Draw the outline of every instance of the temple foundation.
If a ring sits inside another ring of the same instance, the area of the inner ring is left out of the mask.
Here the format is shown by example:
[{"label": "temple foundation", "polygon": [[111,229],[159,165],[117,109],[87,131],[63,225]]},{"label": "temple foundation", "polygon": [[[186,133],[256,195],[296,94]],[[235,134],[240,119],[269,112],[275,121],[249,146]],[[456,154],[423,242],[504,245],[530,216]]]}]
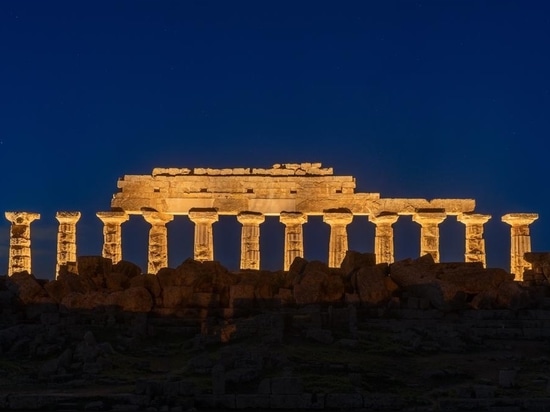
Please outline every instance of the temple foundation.
[{"label": "temple foundation", "polygon": [[337,209],[339,210],[328,210],[324,212],[323,219],[325,223],[329,224],[331,229],[330,233],[328,263],[328,266],[332,268],[339,268],[345,256],[348,249],[348,244],[347,225],[351,223],[353,219],[353,215],[350,210],[345,211]]},{"label": "temple foundation", "polygon": [[115,264],[122,260],[122,246],[121,225],[129,219],[129,215],[121,211],[110,211],[106,212],[99,212],[95,215],[103,222],[104,226],[103,230],[104,240],[102,252],[102,257],[111,259],[113,264]]},{"label": "temple foundation", "polygon": [[440,262],[439,245],[439,224],[443,222],[447,216],[446,213],[438,211],[424,211],[422,212],[418,212],[413,215],[413,221],[421,225],[420,255],[431,254],[435,262]]},{"label": "temple foundation", "polygon": [[168,248],[167,229],[166,224],[172,220],[174,216],[154,211],[148,211],[144,210],[143,213],[144,220],[150,224],[151,226],[149,233],[148,254],[148,264],[147,273],[153,274],[157,274],[160,269],[168,266]]},{"label": "temple foundation", "polygon": [[398,220],[399,216],[395,213],[384,213],[377,216],[368,216],[369,221],[376,225],[374,246],[376,257],[376,263],[394,263],[394,238],[392,225]]},{"label": "temple foundation", "polygon": [[30,224],[35,220],[40,219],[40,214],[36,213],[22,212],[5,212],[6,219],[11,222],[8,273],[8,277],[16,273],[26,271],[31,274],[31,239]]},{"label": "temple foundation", "polygon": [[514,281],[522,281],[524,272],[527,269],[531,269],[531,264],[524,259],[524,254],[531,251],[531,242],[529,225],[538,219],[538,214],[530,213],[512,213],[502,216],[502,221],[510,225],[511,227],[511,255],[510,272],[515,275]]},{"label": "temple foundation", "polygon": [[486,266],[486,260],[485,241],[483,237],[484,228],[483,226],[491,217],[490,215],[474,214],[463,214],[457,216],[457,220],[465,225],[465,262],[481,262],[485,268]]},{"label": "temple foundation", "polygon": [[218,221],[218,213],[216,209],[212,208],[194,208],[189,211],[189,219],[195,224],[194,241],[194,259],[200,261],[214,261],[213,235],[212,224]]},{"label": "temple foundation", "polygon": [[70,212],[65,211],[56,213],[56,218],[59,222],[57,240],[57,259],[55,277],[59,275],[61,266],[71,262],[76,263],[77,254],[76,233],[76,225],[81,216],[81,212]]},{"label": "temple foundation", "polygon": [[260,237],[260,229],[259,225],[265,221],[265,217],[262,213],[252,212],[240,212],[237,216],[237,220],[242,224],[241,241],[241,251],[240,268],[258,270],[260,269],[260,245],[259,241]]},{"label": "temple foundation", "polygon": [[303,229],[302,225],[307,222],[307,215],[300,212],[280,212],[280,222],[285,225],[284,268],[285,272],[289,270],[290,266],[296,257],[304,257],[303,234]]}]

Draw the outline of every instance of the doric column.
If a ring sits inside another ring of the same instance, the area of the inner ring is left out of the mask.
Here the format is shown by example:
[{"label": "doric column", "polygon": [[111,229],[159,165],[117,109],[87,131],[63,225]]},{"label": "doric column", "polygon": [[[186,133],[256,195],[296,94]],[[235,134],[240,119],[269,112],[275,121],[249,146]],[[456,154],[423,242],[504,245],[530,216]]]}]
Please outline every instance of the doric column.
[{"label": "doric column", "polygon": [[242,224],[241,245],[241,252],[240,269],[260,269],[260,246],[259,242],[260,236],[260,229],[259,225],[264,222],[265,218],[262,213],[254,212],[240,212],[237,216],[237,220]]},{"label": "doric column", "polygon": [[97,217],[103,222],[104,226],[103,230],[104,240],[102,253],[102,257],[111,259],[113,264],[115,264],[122,260],[122,248],[121,225],[129,219],[129,217],[127,213],[123,211],[110,211],[106,212],[100,212],[96,213]]},{"label": "doric column", "polygon": [[392,225],[396,222],[399,217],[396,213],[383,213],[376,216],[368,216],[369,221],[376,225],[375,234],[375,241],[374,246],[377,263],[394,263],[394,242],[393,229]]},{"label": "doric column", "polygon": [[421,225],[420,255],[431,254],[435,262],[439,262],[440,258],[439,253],[439,224],[443,222],[447,216],[446,213],[437,211],[428,211],[424,212],[418,212],[413,215],[413,221]]},{"label": "doric column", "polygon": [[218,221],[218,214],[217,209],[211,208],[194,208],[189,211],[189,219],[195,224],[194,241],[194,259],[200,261],[213,261],[214,257],[212,224]]},{"label": "doric column", "polygon": [[166,214],[154,211],[142,210],[144,220],[151,225],[149,233],[148,252],[148,266],[147,273],[156,274],[160,269],[168,266],[167,228],[166,224],[173,220],[173,215]]},{"label": "doric column", "polygon": [[524,254],[531,251],[531,245],[529,225],[538,219],[538,214],[530,213],[513,213],[502,216],[502,221],[510,225],[511,227],[511,259],[510,272],[515,275],[515,280],[522,281],[524,270],[531,268],[531,264],[524,259]]},{"label": "doric column", "polygon": [[490,215],[474,214],[462,214],[457,216],[457,220],[465,225],[465,262],[482,262],[483,266],[486,267],[486,261],[485,242],[483,235],[484,230],[483,226],[491,217]]},{"label": "doric column", "polygon": [[339,268],[346,254],[348,247],[347,225],[353,221],[353,214],[348,210],[334,209],[336,210],[325,210],[323,217],[323,221],[330,225],[331,230],[330,233],[329,247],[328,266],[332,268]]},{"label": "doric column", "polygon": [[57,238],[57,259],[55,276],[57,278],[61,266],[66,264],[69,262],[76,262],[77,255],[76,232],[76,225],[81,216],[81,212],[73,212],[63,211],[56,213],[56,218],[59,222]]},{"label": "doric column", "polygon": [[11,222],[10,240],[8,276],[11,276],[12,274],[24,271],[31,273],[31,248],[30,225],[34,220],[40,219],[40,214],[36,213],[20,212],[5,212],[6,219]]},{"label": "doric column", "polygon": [[284,270],[288,271],[291,264],[296,257],[303,257],[304,253],[303,236],[303,230],[302,225],[307,222],[307,216],[301,212],[281,212],[279,221],[285,225],[285,238],[284,261]]}]

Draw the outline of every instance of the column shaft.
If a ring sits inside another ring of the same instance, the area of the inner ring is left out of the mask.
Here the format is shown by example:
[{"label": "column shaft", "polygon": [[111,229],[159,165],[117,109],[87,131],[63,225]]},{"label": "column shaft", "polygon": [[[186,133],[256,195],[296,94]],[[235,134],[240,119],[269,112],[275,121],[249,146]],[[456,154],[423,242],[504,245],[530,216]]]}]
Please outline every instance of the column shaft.
[{"label": "column shaft", "polygon": [[348,244],[347,225],[353,221],[353,214],[349,211],[333,211],[327,210],[323,216],[323,221],[331,226],[329,245],[328,266],[332,268],[339,268],[348,250]]},{"label": "column shaft", "polygon": [[24,271],[31,273],[31,239],[30,224],[35,220],[40,219],[40,214],[36,213],[20,212],[5,212],[5,218],[11,222],[9,258],[8,269],[8,276]]},{"label": "column shaft", "polygon": [[463,214],[457,216],[457,220],[465,225],[465,262],[482,262],[483,266],[486,267],[486,261],[485,242],[483,235],[484,230],[483,226],[491,217],[490,215],[472,214]]},{"label": "column shaft", "polygon": [[148,266],[147,273],[153,274],[157,274],[160,269],[168,266],[168,250],[167,229],[166,224],[173,220],[173,216],[154,211],[143,211],[143,217],[151,226],[149,233],[148,256]]},{"label": "column shaft", "polygon": [[284,263],[284,270],[288,271],[292,263],[296,257],[304,257],[303,232],[302,225],[307,222],[307,215],[300,212],[281,212],[279,221],[285,225],[285,240]]},{"label": "column shaft", "polygon": [[510,272],[514,274],[517,281],[522,281],[524,272],[527,269],[531,269],[531,264],[524,259],[524,254],[531,251],[531,242],[529,225],[538,219],[538,214],[528,213],[511,213],[503,216],[501,220],[511,226],[511,257]]},{"label": "column shaft", "polygon": [[431,254],[435,262],[440,262],[439,243],[439,224],[443,222],[447,215],[442,212],[419,212],[413,215],[413,221],[421,225],[421,234],[420,255]]},{"label": "column shaft", "polygon": [[214,261],[213,235],[212,224],[218,221],[218,214],[216,209],[210,208],[194,208],[189,211],[189,219],[195,224],[194,241],[194,259],[200,261]]},{"label": "column shaft", "polygon": [[129,215],[122,211],[111,211],[109,212],[100,212],[96,213],[97,217],[103,222],[104,226],[103,230],[104,238],[102,253],[102,257],[111,259],[113,264],[115,264],[122,260],[122,248],[121,225],[129,219]]},{"label": "column shaft", "polygon": [[241,243],[241,252],[240,269],[249,269],[260,270],[260,245],[259,241],[260,237],[260,229],[259,225],[264,222],[265,218],[263,214],[254,212],[240,212],[237,217],[238,221],[242,224]]},{"label": "column shaft", "polygon": [[57,238],[57,259],[55,276],[58,277],[61,266],[71,262],[76,262],[77,256],[76,231],[76,225],[81,216],[81,212],[56,212],[56,218],[59,222]]},{"label": "column shaft", "polygon": [[377,263],[394,263],[394,238],[392,225],[396,222],[399,217],[396,213],[385,213],[377,216],[369,216],[369,221],[376,225],[375,234],[375,242],[374,246]]}]

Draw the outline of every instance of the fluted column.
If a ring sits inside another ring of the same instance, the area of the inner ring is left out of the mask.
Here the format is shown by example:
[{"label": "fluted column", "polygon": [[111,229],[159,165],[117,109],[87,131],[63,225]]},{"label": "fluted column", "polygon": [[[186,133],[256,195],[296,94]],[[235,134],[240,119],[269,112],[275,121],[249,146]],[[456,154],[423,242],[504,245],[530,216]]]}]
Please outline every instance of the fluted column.
[{"label": "fluted column", "polygon": [[435,262],[439,262],[440,258],[439,249],[439,224],[443,222],[447,216],[445,212],[419,212],[413,215],[413,221],[421,225],[420,255],[431,254]]},{"label": "fluted column", "polygon": [[150,224],[151,226],[149,233],[148,252],[148,266],[147,273],[156,274],[160,269],[168,266],[167,228],[166,224],[173,220],[173,215],[166,214],[154,211],[142,210],[144,220]]},{"label": "fluted column", "polygon": [[81,212],[75,212],[61,211],[56,213],[56,218],[59,222],[57,238],[57,259],[55,275],[57,279],[61,266],[65,265],[69,262],[76,262],[77,253],[76,234],[76,225],[81,216]]},{"label": "fluted column", "polygon": [[103,232],[104,236],[104,240],[102,252],[102,257],[111,259],[113,264],[115,264],[122,260],[122,248],[121,225],[129,219],[128,213],[121,211],[109,211],[107,212],[99,212],[95,214],[104,224]]},{"label": "fluted column", "polygon": [[348,244],[347,225],[352,222],[353,218],[351,211],[345,211],[337,209],[339,210],[325,210],[323,217],[323,221],[331,226],[330,232],[328,266],[332,268],[339,268],[345,256],[348,249]]},{"label": "fluted column", "polygon": [[303,257],[304,253],[303,236],[303,230],[302,225],[307,222],[307,216],[301,212],[281,212],[279,221],[285,225],[285,238],[284,261],[284,270],[287,271],[295,258],[298,257]]},{"label": "fluted column", "polygon": [[531,269],[531,264],[524,259],[524,254],[531,251],[531,242],[529,225],[538,219],[538,214],[530,213],[512,213],[502,216],[502,221],[510,225],[511,227],[511,257],[510,272],[514,274],[517,281],[522,281],[523,279],[524,269]]},{"label": "fluted column", "polygon": [[194,241],[194,259],[200,261],[213,261],[214,256],[212,224],[218,221],[218,216],[217,209],[211,208],[194,208],[189,211],[189,219],[195,224]]},{"label": "fluted column", "polygon": [[383,213],[376,216],[368,216],[369,221],[376,225],[375,234],[375,241],[374,246],[376,257],[376,263],[394,263],[394,238],[392,225],[398,220],[399,216],[395,213]]},{"label": "fluted column", "polygon": [[457,220],[465,225],[465,262],[482,262],[483,266],[486,267],[486,260],[485,241],[483,237],[484,228],[483,226],[491,217],[490,215],[474,214],[462,214],[457,216]]},{"label": "fluted column", "polygon": [[260,229],[259,225],[264,222],[265,217],[262,213],[246,211],[248,212],[240,212],[237,216],[237,220],[242,224],[241,245],[241,252],[240,269],[260,269],[260,246],[259,242],[260,236]]},{"label": "fluted column", "polygon": [[36,213],[22,212],[5,212],[6,219],[11,222],[9,258],[8,269],[8,276],[11,276],[12,274],[24,271],[31,273],[31,239],[30,224],[35,220],[40,219],[40,214]]}]

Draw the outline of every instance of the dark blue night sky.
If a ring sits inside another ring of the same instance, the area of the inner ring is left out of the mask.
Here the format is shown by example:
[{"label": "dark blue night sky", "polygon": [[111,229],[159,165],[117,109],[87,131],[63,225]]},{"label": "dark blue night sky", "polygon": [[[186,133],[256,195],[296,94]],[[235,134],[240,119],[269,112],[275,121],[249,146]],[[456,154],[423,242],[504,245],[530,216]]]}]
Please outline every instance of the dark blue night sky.
[{"label": "dark blue night sky", "polygon": [[[127,174],[149,174],[153,167],[269,167],[274,163],[319,161],[339,174],[356,176],[358,192],[379,192],[384,197],[475,197],[478,212],[494,215],[485,227],[489,266],[509,267],[509,228],[499,217],[507,212],[539,212],[540,218],[532,227],[533,250],[550,251],[550,191],[548,165],[550,151],[550,3],[546,1],[271,1],[0,1],[0,210],[24,210],[42,213],[42,219],[32,224],[33,272],[40,277],[53,278],[58,210],[81,210],[83,215],[78,227],[79,255],[100,254],[102,241],[101,224],[94,212],[108,210],[118,177]],[[238,263],[239,223],[227,216],[214,226],[217,259],[234,269]],[[148,226],[139,215],[123,226],[124,256],[145,268]],[[170,224],[170,265],[175,266],[192,254],[192,224],[182,215]],[[404,216],[395,226],[397,259],[418,256],[420,227]],[[463,260],[464,226],[451,216],[442,226],[442,260]],[[282,225],[273,217],[261,228],[271,236],[262,240],[263,261],[268,269],[282,266]],[[315,217],[305,229],[307,259],[326,259],[328,227]],[[357,217],[350,228],[350,248],[362,251],[372,251],[374,228],[365,217]],[[6,272],[10,223],[0,219],[0,273]]]}]

